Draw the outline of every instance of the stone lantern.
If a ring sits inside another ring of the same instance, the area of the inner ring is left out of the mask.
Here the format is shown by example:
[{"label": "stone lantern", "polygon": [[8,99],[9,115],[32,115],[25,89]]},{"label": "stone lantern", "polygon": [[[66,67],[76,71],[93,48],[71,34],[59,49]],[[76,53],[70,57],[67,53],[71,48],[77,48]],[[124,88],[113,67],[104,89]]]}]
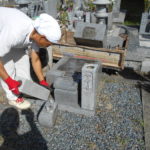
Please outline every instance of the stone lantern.
[{"label": "stone lantern", "polygon": [[111,4],[109,0],[96,0],[92,3],[95,5],[96,5],[96,11],[95,16],[97,19],[97,23],[106,24],[107,24],[108,12],[107,5]]}]

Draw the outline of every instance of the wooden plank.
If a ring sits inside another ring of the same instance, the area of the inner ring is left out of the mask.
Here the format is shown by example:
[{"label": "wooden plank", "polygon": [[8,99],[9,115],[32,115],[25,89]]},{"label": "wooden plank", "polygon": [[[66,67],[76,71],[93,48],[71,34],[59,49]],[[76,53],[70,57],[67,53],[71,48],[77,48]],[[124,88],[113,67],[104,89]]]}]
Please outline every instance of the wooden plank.
[{"label": "wooden plank", "polygon": [[112,50],[106,49],[94,48],[82,46],[77,46],[61,45],[53,45],[53,57],[56,58],[60,58],[64,55],[69,55],[73,56],[77,57],[76,56],[84,58],[101,60],[103,65],[106,66],[116,68],[123,69],[124,63],[124,59],[125,51],[121,50]]}]

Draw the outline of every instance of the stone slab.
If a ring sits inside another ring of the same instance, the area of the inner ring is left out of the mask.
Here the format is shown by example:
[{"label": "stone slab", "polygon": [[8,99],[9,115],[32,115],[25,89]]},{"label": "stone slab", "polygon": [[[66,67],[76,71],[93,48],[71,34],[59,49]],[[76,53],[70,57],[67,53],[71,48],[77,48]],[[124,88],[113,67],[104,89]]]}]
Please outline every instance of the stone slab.
[{"label": "stone slab", "polygon": [[89,46],[100,47],[105,47],[106,41],[106,25],[104,24],[96,24],[92,23],[78,22],[77,25],[76,30],[74,36],[75,40],[77,44]]},{"label": "stone slab", "polygon": [[50,91],[49,90],[45,88],[30,80],[27,80],[21,77],[16,77],[16,80],[20,80],[22,81],[22,85],[19,87],[19,91],[24,94],[40,99],[44,100],[48,100],[50,95]]}]

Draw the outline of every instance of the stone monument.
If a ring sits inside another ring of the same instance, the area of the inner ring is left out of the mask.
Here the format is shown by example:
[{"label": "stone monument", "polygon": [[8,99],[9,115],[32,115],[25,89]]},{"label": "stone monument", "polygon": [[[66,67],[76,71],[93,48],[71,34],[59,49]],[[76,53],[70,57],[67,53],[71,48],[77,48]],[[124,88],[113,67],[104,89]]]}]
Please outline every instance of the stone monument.
[{"label": "stone monument", "polygon": [[146,12],[142,14],[141,24],[140,27],[139,38],[140,46],[149,47],[150,47],[150,13]]},{"label": "stone monument", "polygon": [[66,56],[61,59],[53,67],[48,73],[47,71],[46,79],[47,77],[47,82],[51,82],[54,86],[54,90],[55,100],[58,104],[58,109],[63,110],[67,110],[67,111],[85,115],[89,116],[93,116],[95,113],[96,98],[97,92],[97,86],[100,79],[101,65],[100,61],[87,59],[82,59],[71,57],[66,57]]}]

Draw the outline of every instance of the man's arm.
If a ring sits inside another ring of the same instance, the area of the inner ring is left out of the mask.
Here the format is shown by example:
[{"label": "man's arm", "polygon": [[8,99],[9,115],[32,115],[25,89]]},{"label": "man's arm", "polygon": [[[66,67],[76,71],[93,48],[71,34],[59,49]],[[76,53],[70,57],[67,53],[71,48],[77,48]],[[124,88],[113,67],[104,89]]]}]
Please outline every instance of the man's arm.
[{"label": "man's arm", "polygon": [[0,61],[0,77],[5,81],[9,76],[5,69],[3,64],[1,60]]},{"label": "man's arm", "polygon": [[9,89],[16,95],[19,95],[20,93],[18,89],[18,88],[21,84],[21,83],[15,80],[14,80],[10,77],[5,69],[3,64],[1,60],[0,61],[0,76],[4,82],[8,85]]},{"label": "man's arm", "polygon": [[44,80],[44,75],[43,74],[41,62],[38,53],[37,55],[37,51],[36,53],[33,49],[31,52],[31,61],[33,68],[34,71],[36,75],[39,80],[40,81]]},{"label": "man's arm", "polygon": [[50,87],[50,86],[46,81],[43,74],[42,68],[41,61],[38,54],[33,50],[31,52],[31,61],[33,68],[34,71],[36,75],[39,80],[40,85],[41,85],[49,89]]}]

